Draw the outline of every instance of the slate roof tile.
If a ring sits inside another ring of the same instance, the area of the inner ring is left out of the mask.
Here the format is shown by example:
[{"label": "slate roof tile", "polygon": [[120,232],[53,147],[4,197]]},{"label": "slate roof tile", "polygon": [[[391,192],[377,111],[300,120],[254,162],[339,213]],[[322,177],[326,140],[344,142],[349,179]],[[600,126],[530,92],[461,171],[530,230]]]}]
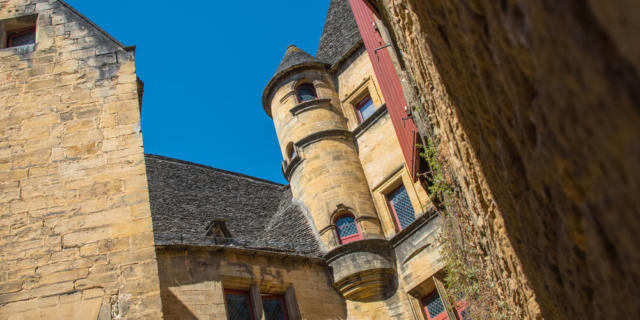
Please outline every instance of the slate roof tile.
[{"label": "slate roof tile", "polygon": [[[261,179],[217,169],[193,163],[165,157],[145,154],[154,234],[156,245],[226,246],[289,253],[293,255],[313,256],[317,257],[321,255],[319,243],[302,211],[301,207],[293,202],[289,187]],[[227,219],[226,225],[233,238],[225,240],[206,235],[208,226],[215,217]]]}]

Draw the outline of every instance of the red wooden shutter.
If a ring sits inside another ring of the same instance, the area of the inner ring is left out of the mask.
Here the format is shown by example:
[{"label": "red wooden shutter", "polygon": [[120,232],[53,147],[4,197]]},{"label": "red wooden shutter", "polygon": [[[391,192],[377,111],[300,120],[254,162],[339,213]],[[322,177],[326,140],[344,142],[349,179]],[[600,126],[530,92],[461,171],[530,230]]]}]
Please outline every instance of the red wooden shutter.
[{"label": "red wooden shutter", "polygon": [[386,45],[375,25],[374,12],[366,0],[349,0],[356,21],[366,49],[370,59],[390,116],[406,162],[411,174],[412,178],[416,178],[415,143],[417,130],[413,120],[408,118],[405,108],[407,105],[402,89],[401,83],[393,65],[389,52],[390,47],[380,48]]}]

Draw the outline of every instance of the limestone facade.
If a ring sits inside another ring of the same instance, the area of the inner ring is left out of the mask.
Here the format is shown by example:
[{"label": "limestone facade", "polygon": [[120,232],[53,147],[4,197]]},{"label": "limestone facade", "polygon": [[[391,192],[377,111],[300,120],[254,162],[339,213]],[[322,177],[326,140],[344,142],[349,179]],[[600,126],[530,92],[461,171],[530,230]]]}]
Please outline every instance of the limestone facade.
[{"label": "limestone facade", "polygon": [[[0,131],[0,164],[2,171],[0,211],[0,319],[61,318],[122,319],[150,318],[183,319],[225,319],[235,312],[248,312],[250,319],[274,319],[272,312],[286,314],[289,319],[428,319],[422,299],[434,294],[444,295],[442,263],[439,258],[438,236],[442,222],[422,185],[411,176],[400,147],[377,79],[346,0],[332,0],[318,54],[314,57],[292,46],[263,94],[263,106],[273,121],[283,155],[282,167],[288,186],[179,160],[144,154],[140,130],[141,84],[136,75],[134,49],[122,45],[61,0],[0,0],[0,27],[2,44],[14,35],[10,32],[35,26],[35,43],[0,49]],[[340,218],[353,217],[349,241],[342,235]],[[300,85],[313,88],[313,99],[300,100]],[[245,299],[239,310],[234,299]],[[449,307],[449,319],[458,318]]]},{"label": "limestone facade", "polygon": [[[133,48],[126,48],[60,0],[1,0],[0,5],[0,22],[3,44],[0,54],[0,222],[0,319],[67,319],[158,318],[162,317],[159,284],[140,128],[140,104]],[[35,43],[7,48],[12,32],[35,32]]]},{"label": "limestone facade", "polygon": [[637,2],[623,1],[597,2],[509,1],[379,0],[375,3],[389,26],[402,62],[399,71],[416,94],[411,104],[422,134],[438,141],[441,160],[446,164],[464,207],[463,226],[471,230],[470,239],[486,256],[493,270],[487,277],[498,284],[494,295],[523,318],[574,319],[597,318],[637,318],[640,312],[635,306],[639,296],[640,257],[638,253],[638,173],[638,140],[631,138],[639,134],[639,44],[633,36],[640,29],[635,16],[640,8]]}]

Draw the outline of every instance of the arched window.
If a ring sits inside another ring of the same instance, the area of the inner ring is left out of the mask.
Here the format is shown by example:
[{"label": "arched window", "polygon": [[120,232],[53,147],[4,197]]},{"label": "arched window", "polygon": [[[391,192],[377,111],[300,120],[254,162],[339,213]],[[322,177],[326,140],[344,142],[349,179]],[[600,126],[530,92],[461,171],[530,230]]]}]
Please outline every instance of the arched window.
[{"label": "arched window", "polygon": [[312,84],[308,83],[305,83],[297,87],[296,91],[298,102],[301,103],[307,101],[314,100],[318,97],[316,93],[315,88]]},{"label": "arched window", "polygon": [[293,160],[297,155],[295,147],[293,143],[289,143],[287,146],[286,153],[289,161]]},{"label": "arched window", "polygon": [[340,244],[345,244],[362,239],[361,233],[353,215],[351,214],[345,214],[336,218],[335,222],[338,236]]}]

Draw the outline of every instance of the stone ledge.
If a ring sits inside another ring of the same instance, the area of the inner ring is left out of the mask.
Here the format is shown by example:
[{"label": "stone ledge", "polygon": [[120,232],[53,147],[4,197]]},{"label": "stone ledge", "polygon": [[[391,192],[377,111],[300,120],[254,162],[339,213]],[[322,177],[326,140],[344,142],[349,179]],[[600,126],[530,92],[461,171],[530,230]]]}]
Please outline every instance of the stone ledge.
[{"label": "stone ledge", "polygon": [[295,170],[295,169],[299,167],[303,160],[300,156],[296,155],[288,164],[284,163],[283,168],[283,174],[286,180],[290,181],[291,176]]},{"label": "stone ledge", "polygon": [[368,118],[352,131],[356,139],[358,138],[388,113],[387,109],[386,104],[383,104]]},{"label": "stone ledge", "polygon": [[346,130],[338,129],[334,129],[332,130],[328,130],[316,132],[309,135],[299,140],[295,145],[303,148],[313,143],[326,138],[341,138],[345,140],[351,140],[353,137],[352,133]]},{"label": "stone ledge", "polygon": [[313,100],[307,101],[300,103],[289,110],[294,116],[296,116],[301,113],[315,109],[320,108],[331,108],[330,100],[332,99],[328,98],[319,98]]},{"label": "stone ledge", "polygon": [[374,301],[383,300],[393,294],[396,289],[395,275],[396,273],[393,252],[389,242],[382,239],[367,239],[346,244],[336,248],[327,253],[324,257],[333,272],[333,285],[346,299],[358,301]]}]

